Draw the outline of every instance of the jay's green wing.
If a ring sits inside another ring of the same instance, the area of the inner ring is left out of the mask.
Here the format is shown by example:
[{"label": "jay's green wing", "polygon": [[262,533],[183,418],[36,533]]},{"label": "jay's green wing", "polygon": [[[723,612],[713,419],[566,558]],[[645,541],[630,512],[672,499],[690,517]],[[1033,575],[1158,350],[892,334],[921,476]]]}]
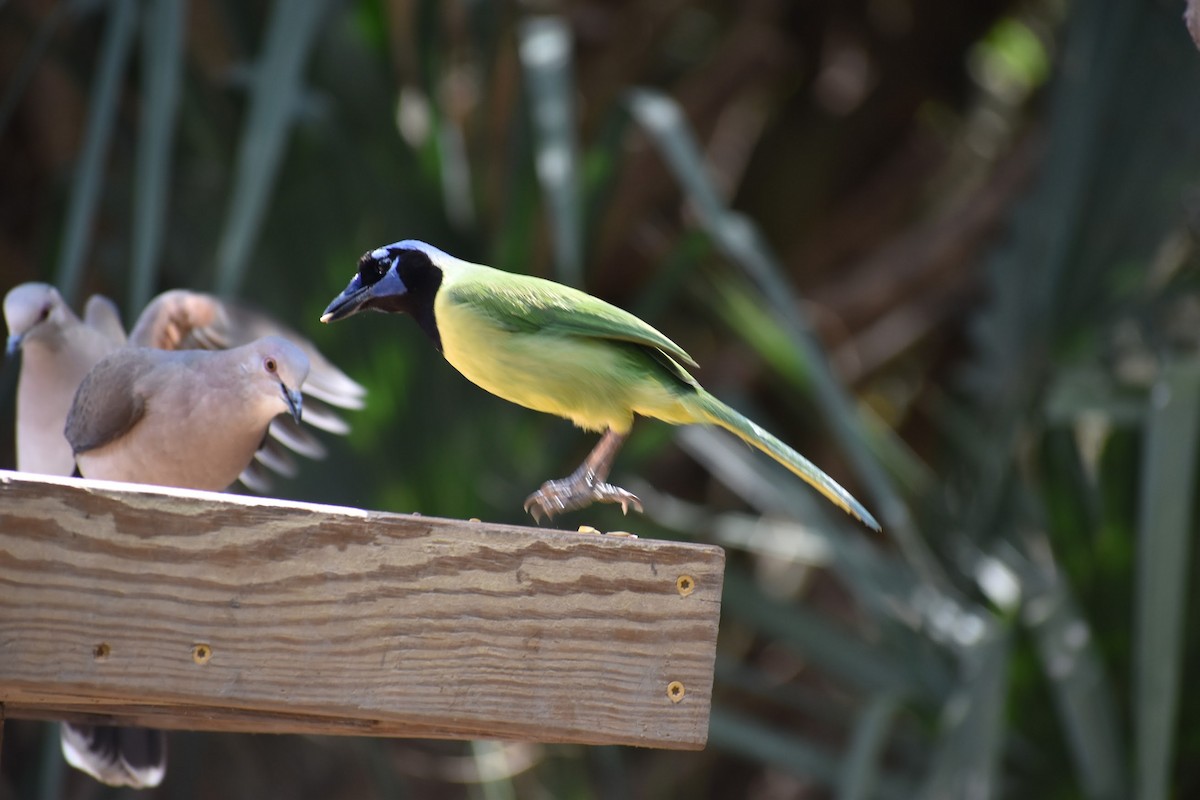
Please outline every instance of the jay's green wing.
[{"label": "jay's green wing", "polygon": [[698,366],[688,353],[664,335],[632,314],[581,291],[534,277],[489,270],[489,280],[471,280],[459,282],[444,288],[446,302],[469,307],[474,312],[486,316],[505,329],[529,333],[547,333],[624,341],[652,348],[688,365]]}]

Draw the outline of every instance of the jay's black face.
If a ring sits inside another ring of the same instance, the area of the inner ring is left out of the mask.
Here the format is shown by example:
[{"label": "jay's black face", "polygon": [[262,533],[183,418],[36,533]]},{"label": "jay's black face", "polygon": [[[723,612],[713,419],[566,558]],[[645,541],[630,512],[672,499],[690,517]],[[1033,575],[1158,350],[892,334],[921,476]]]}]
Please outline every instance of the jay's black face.
[{"label": "jay's black face", "polygon": [[362,311],[372,310],[388,313],[403,313],[412,316],[440,350],[441,344],[433,309],[435,299],[443,278],[443,272],[420,245],[414,247],[404,242],[368,251],[359,259],[357,272],[345,290],[329,304],[321,318],[324,323],[342,319]]},{"label": "jay's black face", "polygon": [[362,311],[373,310],[388,312],[406,312],[410,303],[409,288],[401,278],[398,269],[400,262],[408,260],[407,253],[412,252],[396,247],[384,247],[368,251],[359,259],[357,272],[344,291],[329,304],[321,318],[324,323],[339,320]]}]

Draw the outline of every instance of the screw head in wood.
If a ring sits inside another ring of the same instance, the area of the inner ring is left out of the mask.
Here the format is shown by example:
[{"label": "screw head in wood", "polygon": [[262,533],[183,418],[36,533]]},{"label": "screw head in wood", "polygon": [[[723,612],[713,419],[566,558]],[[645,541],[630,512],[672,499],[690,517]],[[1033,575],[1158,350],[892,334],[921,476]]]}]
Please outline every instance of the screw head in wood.
[{"label": "screw head in wood", "polygon": [[193,645],[191,652],[193,660],[197,665],[204,665],[211,659],[213,651],[211,646],[205,643],[198,643]]}]

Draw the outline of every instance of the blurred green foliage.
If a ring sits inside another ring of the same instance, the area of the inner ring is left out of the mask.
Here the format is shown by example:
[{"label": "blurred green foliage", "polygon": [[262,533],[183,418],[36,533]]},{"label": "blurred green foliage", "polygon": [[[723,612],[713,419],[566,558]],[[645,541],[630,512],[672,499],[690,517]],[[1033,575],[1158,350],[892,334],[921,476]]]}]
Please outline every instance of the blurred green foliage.
[{"label": "blurred green foliage", "polygon": [[[765,459],[713,432],[642,423],[618,463],[615,479],[642,494],[648,514],[626,520],[607,507],[574,514],[562,523],[722,543],[730,552],[709,748],[700,754],[513,744],[173,735],[169,778],[149,797],[839,797],[1188,797],[1200,791],[1200,695],[1184,689],[1200,655],[1193,548],[1200,340],[1200,283],[1195,244],[1200,206],[1200,59],[1173,4],[1142,0],[780,2],[540,3],[410,0],[231,2],[227,0],[15,0],[0,6],[0,270],[5,285],[53,279],[76,304],[92,291],[129,299],[128,320],[154,291],[181,286],[238,294],[304,332],[371,392],[350,436],[279,491],[290,497],[392,510],[525,523],[520,501],[544,479],[569,472],[593,442],[565,423],[508,405],[465,382],[402,319],[374,317],[325,329],[316,318],[369,247],[419,237],[465,258],[573,283],[641,315],[697,356],[704,385],[804,451],[854,491],[885,525],[874,538]],[[9,724],[0,768],[0,798],[113,795],[62,767],[50,728]],[[0,413],[11,419],[15,366],[0,375]],[[0,462],[11,464],[11,426],[4,426]]]}]

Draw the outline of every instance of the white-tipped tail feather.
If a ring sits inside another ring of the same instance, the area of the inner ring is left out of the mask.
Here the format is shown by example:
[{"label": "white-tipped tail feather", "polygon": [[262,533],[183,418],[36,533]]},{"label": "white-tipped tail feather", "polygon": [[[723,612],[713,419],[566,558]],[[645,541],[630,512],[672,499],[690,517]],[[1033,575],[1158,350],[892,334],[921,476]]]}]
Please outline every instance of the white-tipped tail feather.
[{"label": "white-tipped tail feather", "polygon": [[129,727],[78,725],[64,723],[60,726],[62,751],[67,762],[74,767],[111,786],[128,786],[134,788],[148,788],[157,786],[164,778],[166,767],[166,737],[163,731]]}]

